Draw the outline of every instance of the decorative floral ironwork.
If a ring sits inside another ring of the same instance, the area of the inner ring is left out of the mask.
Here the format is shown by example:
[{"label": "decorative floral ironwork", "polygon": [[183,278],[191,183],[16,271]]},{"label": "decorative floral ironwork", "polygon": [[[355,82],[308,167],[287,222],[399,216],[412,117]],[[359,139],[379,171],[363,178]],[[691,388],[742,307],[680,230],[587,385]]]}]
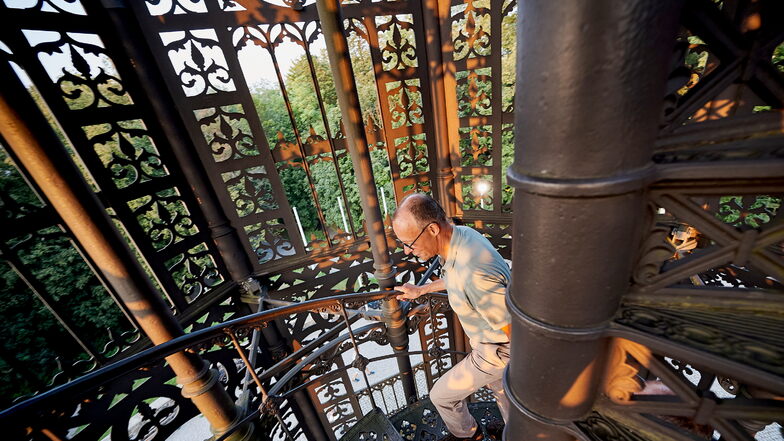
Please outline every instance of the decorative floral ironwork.
[{"label": "decorative floral ironwork", "polygon": [[214,30],[208,29],[160,33],[165,48],[168,52],[173,67],[180,80],[183,92],[188,96],[192,96],[225,92],[235,91],[236,87],[228,69],[226,60],[218,43],[217,35]]},{"label": "decorative floral ironwork", "polygon": [[461,179],[463,206],[463,210],[493,210],[494,206],[494,199],[493,175],[471,175],[462,175]]},{"label": "decorative floral ironwork", "polygon": [[395,81],[386,83],[386,90],[388,98],[388,105],[391,115],[391,128],[396,129],[402,127],[409,127],[416,124],[424,124],[424,116],[422,104],[422,96],[419,79],[408,79],[401,81]]},{"label": "decorative floral ironwork", "polygon": [[490,1],[474,0],[466,0],[465,3],[452,8],[452,39],[454,47],[453,59],[457,61],[466,58],[482,57],[491,55],[492,49],[490,35],[491,31],[490,20],[490,8],[481,5],[487,4],[489,6]]},{"label": "decorative floral ironwork", "polygon": [[400,177],[403,178],[429,172],[429,167],[427,153],[426,135],[423,133],[399,138],[395,139],[395,152],[400,172]]},{"label": "decorative floral ironwork", "polygon": [[784,371],[784,351],[779,342],[769,341],[772,330],[782,327],[780,321],[772,318],[768,319],[757,317],[750,319],[758,325],[752,335],[737,335],[734,323],[744,323],[744,316],[736,314],[703,312],[696,316],[681,317],[678,311],[671,310],[667,311],[638,307],[626,307],[621,310],[620,316],[616,319],[617,323],[627,326],[690,348],[716,354],[741,363],[781,375]]},{"label": "decorative floral ironwork", "polygon": [[153,144],[141,119],[133,121],[115,121],[106,124],[83,127],[85,133],[92,144],[96,154],[101,160],[106,169],[110,171],[113,181],[118,188],[124,188],[135,184],[149,181],[169,174],[161,159],[157,149]]},{"label": "decorative floral ironwork", "polygon": [[378,33],[379,46],[382,58],[382,67],[386,71],[405,69],[418,66],[416,51],[416,46],[413,25],[413,19],[411,15],[396,15],[392,16],[378,17],[376,26]]},{"label": "decorative floral ironwork", "polygon": [[12,9],[20,9],[35,10],[43,12],[52,12],[77,15],[87,15],[82,5],[80,0],[38,0],[32,4],[25,4],[25,2],[8,2],[5,6]]},{"label": "decorative floral ironwork", "polygon": [[459,129],[460,137],[461,166],[466,167],[491,166],[493,165],[492,151],[493,147],[492,126],[465,127]]},{"label": "decorative floral ironwork", "polygon": [[[148,11],[152,16],[171,15],[182,15],[192,13],[206,13],[207,9],[206,0],[145,0]],[[226,1],[220,2],[225,5]]]},{"label": "decorative floral ironwork", "polygon": [[214,160],[219,163],[234,159],[258,156],[260,151],[254,140],[242,106],[238,104],[231,106],[222,106],[194,111],[198,118],[206,141],[210,148]]},{"label": "decorative floral ironwork", "polygon": [[270,180],[267,176],[266,170],[264,166],[256,166],[254,167],[221,173],[221,177],[235,205],[236,212],[239,217],[244,217],[253,214],[260,214],[267,211],[276,210],[280,207],[275,199]]},{"label": "decorative floral ironwork", "polygon": [[258,258],[258,263],[263,263],[293,254],[294,254],[294,248],[288,237],[287,230],[281,219],[274,219],[264,222],[251,224],[243,228],[248,237],[252,250]]},{"label": "decorative floral ironwork", "polygon": [[492,114],[492,85],[491,68],[482,68],[473,70],[456,72],[458,107],[458,117],[477,116],[488,116]]},{"label": "decorative floral ironwork", "polygon": [[167,265],[180,291],[185,294],[188,302],[192,302],[210,288],[217,286],[224,280],[218,269],[214,260],[206,244],[202,243],[167,261]]},{"label": "decorative floral ironwork", "polygon": [[[133,104],[121,80],[98,35],[92,34],[79,34],[79,39],[72,33],[53,32],[47,35],[47,41],[37,42],[30,34],[26,35],[34,51],[38,53],[43,63],[50,63],[61,67],[59,72],[50,71],[50,76],[57,85],[63,98],[71,110],[80,110],[119,106],[128,106]],[[69,62],[65,62],[66,56]]]},{"label": "decorative floral ironwork", "polygon": [[162,250],[173,244],[198,233],[198,229],[195,225],[185,205],[176,189],[173,188],[161,191],[151,196],[147,196],[128,202],[129,206],[137,217],[138,222],[151,241],[153,247],[157,250]]}]

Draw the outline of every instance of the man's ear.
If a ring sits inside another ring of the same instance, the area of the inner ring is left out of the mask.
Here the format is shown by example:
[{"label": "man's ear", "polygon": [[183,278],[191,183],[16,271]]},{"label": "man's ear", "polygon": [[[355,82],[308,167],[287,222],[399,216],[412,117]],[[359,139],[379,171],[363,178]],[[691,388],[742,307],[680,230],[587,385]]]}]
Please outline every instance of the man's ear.
[{"label": "man's ear", "polygon": [[428,227],[428,228],[433,235],[433,236],[437,236],[440,232],[440,225],[437,223],[431,223]]}]

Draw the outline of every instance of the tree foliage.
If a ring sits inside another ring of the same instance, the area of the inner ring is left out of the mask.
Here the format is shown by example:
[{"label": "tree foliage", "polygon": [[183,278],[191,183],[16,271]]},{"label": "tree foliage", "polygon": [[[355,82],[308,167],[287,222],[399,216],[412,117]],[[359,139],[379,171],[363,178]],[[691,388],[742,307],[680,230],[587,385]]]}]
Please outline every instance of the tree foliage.
[{"label": "tree foliage", "polygon": [[[109,340],[109,328],[117,336],[132,328],[95,275],[60,227],[51,225],[30,235],[17,237],[4,243],[22,264],[27,277],[39,284],[59,315],[69,322],[83,341],[100,351]],[[2,297],[0,304],[0,318],[4,324],[0,331],[3,347],[0,353],[0,369],[15,380],[0,383],[1,405],[8,405],[12,399],[44,389],[59,370],[57,357],[64,366],[90,358],[61,325],[58,320],[6,260],[0,267],[0,290]],[[17,217],[30,210],[21,207],[41,207],[42,203],[17,171],[10,158],[0,148],[0,192],[3,196],[5,215]]]}]

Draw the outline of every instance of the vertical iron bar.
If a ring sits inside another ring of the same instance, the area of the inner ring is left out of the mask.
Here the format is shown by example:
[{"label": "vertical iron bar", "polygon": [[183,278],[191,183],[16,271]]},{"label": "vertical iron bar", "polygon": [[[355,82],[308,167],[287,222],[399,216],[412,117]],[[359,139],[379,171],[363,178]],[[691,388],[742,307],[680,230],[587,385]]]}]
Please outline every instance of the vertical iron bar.
[{"label": "vertical iron bar", "polygon": [[322,211],[315,185],[310,170],[307,152],[302,141],[301,136],[297,127],[287,90],[277,60],[274,47],[271,44],[267,49],[275,69],[276,75],[288,114],[289,118],[298,148],[302,157],[302,166],[307,176],[309,185],[313,196],[313,200],[317,210],[317,214],[322,225],[322,229],[325,235],[325,239],[329,247],[333,246],[327,227],[326,220]]},{"label": "vertical iron bar", "polygon": [[491,155],[493,163],[491,170],[492,182],[493,208],[491,212],[500,214],[502,210],[503,190],[501,175],[504,171],[502,167],[502,156],[503,150],[502,141],[503,113],[501,48],[502,37],[501,33],[503,16],[502,12],[504,0],[490,0],[490,6],[491,28],[490,35],[492,52],[490,56],[491,76],[491,97],[493,97],[491,104],[491,114],[488,119],[492,132],[492,147]]},{"label": "vertical iron bar", "polygon": [[603,333],[628,288],[634,261],[642,234],[645,209],[644,191],[652,169],[650,160],[658,128],[661,105],[679,18],[680,2],[651,2],[640,0],[592,3],[578,1],[529,0],[519,3],[517,42],[517,73],[515,108],[515,161],[508,171],[509,182],[517,188],[514,201],[513,266],[515,270],[507,301],[512,316],[511,361],[505,373],[505,387],[512,406],[506,439],[564,440],[573,437],[564,430],[572,421],[585,417],[594,404],[607,347]]},{"label": "vertical iron bar", "polygon": [[[348,317],[345,305],[342,301],[339,301],[339,306],[351,340],[353,348],[355,352],[355,359],[357,360],[362,356],[360,352],[350,323]],[[378,407],[373,396],[369,381],[366,374],[365,369],[360,369],[360,370],[364,378],[371,402],[374,408]]]},{"label": "vertical iron bar", "polygon": [[[261,336],[261,331],[258,329],[254,329],[251,338],[251,344],[249,350],[249,364],[251,369],[255,369],[256,358]],[[240,396],[239,405],[242,410],[242,414],[246,415],[247,413],[249,402],[247,389],[248,383],[252,374],[250,370],[246,370],[246,373],[242,381],[242,391]],[[263,302],[261,294],[258,298],[257,312],[261,312],[263,304]]]},{"label": "vertical iron bar", "polygon": [[288,440],[290,441],[294,441],[293,437],[290,431],[282,417],[280,416],[278,412],[275,412],[276,419],[277,419],[282,428],[285,433]]},{"label": "vertical iron bar", "polygon": [[[384,225],[382,220],[366,135],[363,125],[356,86],[353,80],[353,74],[348,46],[339,12],[339,0],[317,0],[317,9],[321,26],[326,42],[327,51],[343,120],[347,144],[355,170],[355,175],[365,218],[365,226],[374,261],[375,275],[381,289],[392,289],[395,284],[395,269],[390,259]],[[394,351],[398,353],[408,352],[408,339],[406,317],[397,298],[391,297],[382,301],[382,308],[387,324],[387,334]],[[416,398],[415,387],[409,356],[396,356],[407,400],[411,401]]]},{"label": "vertical iron bar", "polygon": [[391,387],[396,407],[396,409],[400,409],[406,405],[405,400],[401,405],[399,400],[398,395],[395,389],[395,384],[394,381],[391,385]]},{"label": "vertical iron bar", "polygon": [[[267,403],[269,397],[260,379],[259,378],[241,346],[233,330],[227,328],[225,331],[230,338],[242,361],[246,368],[247,372],[249,372],[260,392],[262,400],[261,406],[264,407]],[[293,437],[284,422],[277,409],[273,409],[276,418],[281,425],[289,440],[293,441]]]},{"label": "vertical iron bar", "polygon": [[[381,396],[384,406],[385,410],[385,414],[389,414],[389,406],[386,399],[385,395],[383,391],[383,388],[382,388],[378,390]],[[372,387],[370,390],[371,394],[372,392]]]},{"label": "vertical iron bar", "polygon": [[55,307],[56,302],[48,293],[42,283],[29,272],[23,264],[16,253],[6,248],[4,244],[0,243],[0,251],[3,257],[17,274],[27,285],[36,297],[42,302],[44,306],[84,351],[100,366],[104,364],[104,361],[92,344],[81,339],[76,332],[74,323],[68,318],[60,314]]},{"label": "vertical iron bar", "polygon": [[[302,422],[300,426],[304,433],[307,439],[317,441],[329,441],[328,429],[323,424],[315,408],[315,404],[318,403],[318,399],[312,399],[305,390],[299,390],[293,394],[289,401],[293,411],[298,420]],[[271,355],[272,360],[276,361],[278,356],[290,350],[290,348],[276,326],[274,321],[270,326],[262,328],[262,334],[267,352]],[[262,300],[268,298],[267,285],[261,285],[260,296]]]},{"label": "vertical iron bar", "polygon": [[346,233],[351,233],[353,238],[357,238],[352,215],[349,207],[342,176],[334,144],[334,140],[330,129],[325,107],[323,101],[310,50],[310,44],[307,43],[307,38],[302,39],[306,42],[305,51],[306,57],[310,71],[319,108],[325,128],[328,143],[335,168],[341,194],[344,201],[346,201],[346,206],[350,231],[346,231]]},{"label": "vertical iron bar", "polygon": [[[85,181],[32,99],[7,63],[0,63],[0,77],[5,78],[0,84],[0,132],[20,162],[41,190],[86,252],[135,317],[141,328],[155,345],[185,334],[139,264],[90,187]],[[215,381],[216,371],[212,369],[196,354],[183,351],[166,357],[179,382],[183,385],[182,391],[208,419],[215,433],[221,433],[231,427],[239,415],[232,401],[219,382]],[[253,426],[247,426],[243,431],[232,436],[231,440],[250,440],[253,436]]]},{"label": "vertical iron bar", "polygon": [[[432,296],[428,294],[428,300],[430,317],[431,329],[431,333],[433,340],[433,347],[438,350],[441,346],[437,333],[437,324],[436,315],[434,309],[434,305]],[[443,370],[441,361],[443,356],[440,354],[436,360],[436,366],[439,373],[439,379],[443,374]]]},{"label": "vertical iron bar", "polygon": [[452,30],[450,12],[451,0],[422,0],[423,19],[427,42],[425,46],[430,84],[430,90],[433,107],[433,120],[437,158],[436,185],[439,201],[449,218],[458,215],[457,198],[455,191],[456,176],[453,167],[453,155],[459,152],[458,117],[456,93],[455,67],[451,61],[454,49],[451,34]]},{"label": "vertical iron bar", "polygon": [[232,343],[239,355],[248,372],[251,376],[259,389],[262,399],[262,406],[268,398],[267,392],[249,360],[241,346],[232,329],[226,327],[225,331],[232,341]]}]

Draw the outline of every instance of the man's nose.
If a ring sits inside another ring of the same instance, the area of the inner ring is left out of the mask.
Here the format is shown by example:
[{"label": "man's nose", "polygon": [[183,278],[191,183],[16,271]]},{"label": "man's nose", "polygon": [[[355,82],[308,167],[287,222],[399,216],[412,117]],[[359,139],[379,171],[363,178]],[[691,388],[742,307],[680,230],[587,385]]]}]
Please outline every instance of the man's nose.
[{"label": "man's nose", "polygon": [[404,245],[403,247],[405,256],[406,255],[408,255],[412,253],[412,250],[408,247]]}]

